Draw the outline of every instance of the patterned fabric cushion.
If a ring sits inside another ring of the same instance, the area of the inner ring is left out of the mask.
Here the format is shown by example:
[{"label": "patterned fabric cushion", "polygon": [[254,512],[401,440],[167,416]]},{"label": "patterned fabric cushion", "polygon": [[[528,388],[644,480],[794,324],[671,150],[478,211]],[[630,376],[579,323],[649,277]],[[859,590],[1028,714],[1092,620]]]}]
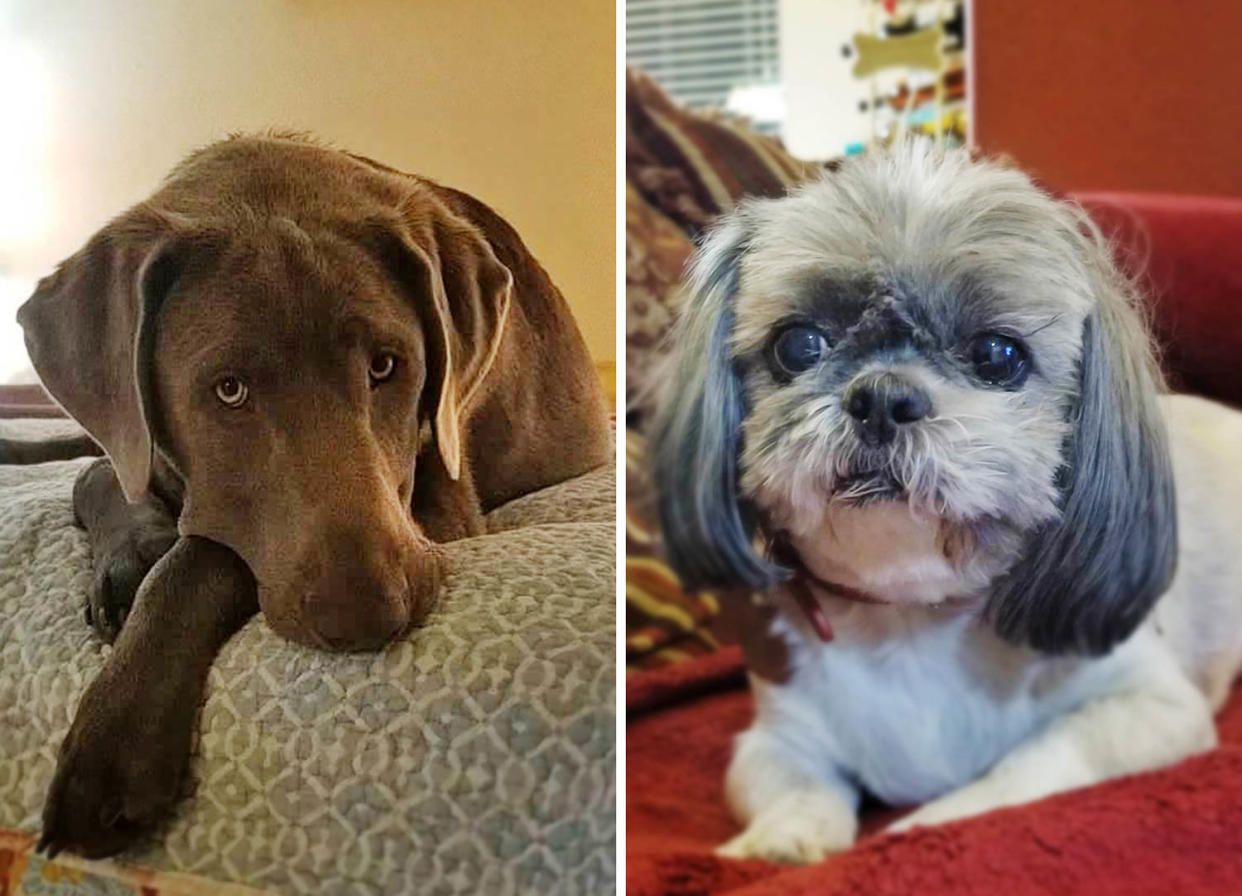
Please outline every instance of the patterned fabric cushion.
[{"label": "patterned fabric cushion", "polygon": [[628,430],[626,442],[626,638],[626,669],[635,670],[663,666],[715,650],[719,645],[709,627],[719,608],[715,597],[708,593],[686,593],[677,577],[662,559],[658,518],[646,455],[646,441],[637,431]]},{"label": "patterned fabric cushion", "polygon": [[777,139],[754,132],[746,122],[718,113],[691,112],[675,104],[651,78],[636,70],[626,70],[626,143],[627,181],[651,203],[693,237],[718,216],[732,208],[743,196],[781,196],[794,184],[813,176],[820,167],[792,157]]},{"label": "patterned fabric cushion", "polygon": [[[379,654],[329,655],[284,642],[256,618],[226,645],[211,672],[192,773],[196,786],[162,835],[127,858],[142,865],[289,893],[516,893],[593,894],[612,891],[614,878],[615,473],[602,469],[502,508],[491,519],[493,533],[445,546],[449,567],[443,604],[428,625]],[[71,483],[85,460],[28,467],[0,467],[0,827],[32,833],[38,826],[43,798],[78,699],[109,653],[82,622],[83,595],[91,574],[85,536],[71,524]]]},{"label": "patterned fabric cushion", "polygon": [[644,420],[651,410],[654,384],[652,376],[663,349],[663,340],[675,316],[679,300],[679,282],[692,249],[691,241],[673,222],[648,203],[631,185],[626,186],[626,414],[634,421]]}]

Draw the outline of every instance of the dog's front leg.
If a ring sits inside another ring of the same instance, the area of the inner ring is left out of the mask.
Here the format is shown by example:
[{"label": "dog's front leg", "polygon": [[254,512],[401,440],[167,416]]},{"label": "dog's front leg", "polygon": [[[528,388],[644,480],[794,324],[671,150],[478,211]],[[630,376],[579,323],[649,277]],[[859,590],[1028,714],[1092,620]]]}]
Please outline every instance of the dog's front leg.
[{"label": "dog's front leg", "polygon": [[167,812],[176,799],[189,757],[193,730],[210,665],[224,642],[259,609],[255,583],[247,565],[228,548],[201,538],[183,538],[155,565],[139,590],[129,621],[123,628],[107,664],[85,692],[61,749],[57,768],[45,802],[40,847],[52,855],[64,848],[88,857],[112,855],[126,847]]},{"label": "dog's front leg", "polygon": [[727,796],[734,815],[746,825],[744,831],[717,849],[717,854],[732,858],[760,858],[775,862],[812,863],[852,845],[856,837],[858,792],[841,778],[826,761],[820,766],[806,751],[780,739],[780,734],[757,725],[739,736],[726,779]]},{"label": "dog's front leg", "polygon": [[1118,776],[1157,768],[1214,747],[1217,738],[1210,708],[1201,692],[1178,671],[1167,670],[1158,682],[1137,685],[1133,690],[1097,698],[1059,719],[1017,747],[979,779],[929,803],[889,827],[890,832],[904,831],[916,826],[933,825],[1023,803]]},{"label": "dog's front leg", "polygon": [[487,531],[473,477],[467,464],[463,464],[460,477],[451,480],[437,456],[421,456],[415,478],[411,503],[412,514],[427,536],[436,543],[446,543],[482,534]]},{"label": "dog's front leg", "polygon": [[[176,543],[178,535],[176,515],[181,509],[154,495],[139,503],[131,504],[127,501],[109,459],[101,458],[84,468],[75,481],[73,496],[75,521],[88,532],[94,576],[87,597],[86,620],[105,642],[113,643],[125,622],[139,587],[153,566]],[[176,492],[176,487],[170,485],[168,492]],[[175,494],[170,499],[175,504]]]}]

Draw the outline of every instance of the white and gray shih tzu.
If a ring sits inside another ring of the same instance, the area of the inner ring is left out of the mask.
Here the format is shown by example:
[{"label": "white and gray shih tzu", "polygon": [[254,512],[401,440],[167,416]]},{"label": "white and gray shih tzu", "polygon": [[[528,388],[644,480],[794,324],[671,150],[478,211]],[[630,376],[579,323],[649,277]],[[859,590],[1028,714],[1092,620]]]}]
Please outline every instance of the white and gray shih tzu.
[{"label": "white and gray shih tzu", "polygon": [[790,677],[779,683],[752,675],[756,720],[738,740],[727,778],[727,798],[745,830],[720,849],[724,855],[808,862],[851,845],[861,792],[895,805],[924,804],[894,829],[944,822],[1176,761],[1215,745],[1214,719],[1242,659],[1242,414],[1194,397],[1164,395],[1135,289],[1114,265],[1108,245],[1080,208],[1048,196],[1013,168],[911,142],[891,152],[857,157],[786,198],[747,202],[715,228],[697,254],[652,442],[668,557],[689,588],[749,589],[778,608],[771,634],[786,643]]}]

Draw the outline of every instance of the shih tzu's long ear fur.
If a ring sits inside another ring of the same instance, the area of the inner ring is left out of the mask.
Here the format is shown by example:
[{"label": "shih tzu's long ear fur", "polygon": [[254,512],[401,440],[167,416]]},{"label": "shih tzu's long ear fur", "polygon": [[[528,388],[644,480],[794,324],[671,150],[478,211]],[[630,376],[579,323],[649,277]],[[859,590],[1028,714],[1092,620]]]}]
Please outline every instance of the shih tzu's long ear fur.
[{"label": "shih tzu's long ear fur", "polygon": [[1175,494],[1164,421],[1156,400],[1160,379],[1133,288],[1114,265],[1106,242],[1083,214],[1077,234],[1098,303],[1084,324],[1079,393],[1062,473],[1062,514],[1058,521],[1032,533],[1024,559],[995,586],[987,609],[998,632],[1006,639],[1052,653],[1103,653],[1132,633],[1173,578],[1177,554]]},{"label": "shih tzu's long ear fur", "polygon": [[652,430],[652,458],[665,546],[669,561],[686,587],[763,588],[785,577],[785,571],[767,561],[753,548],[754,523],[739,496],[738,463],[744,406],[741,378],[730,355],[729,341],[732,331],[740,262],[747,245],[745,213],[735,213],[711,233],[695,255],[688,280],[689,295],[677,325],[670,334],[672,350]]}]

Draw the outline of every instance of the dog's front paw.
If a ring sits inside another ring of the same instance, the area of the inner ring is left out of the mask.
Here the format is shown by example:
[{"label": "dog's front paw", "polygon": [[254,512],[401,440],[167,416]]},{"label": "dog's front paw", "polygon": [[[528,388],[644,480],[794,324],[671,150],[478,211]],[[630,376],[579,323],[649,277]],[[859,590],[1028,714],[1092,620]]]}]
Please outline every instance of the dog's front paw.
[{"label": "dog's front paw", "polygon": [[61,747],[57,768],[44,805],[42,834],[38,847],[50,856],[67,849],[89,859],[114,855],[130,845],[165,815],[177,798],[190,751],[194,712],[179,708],[157,713],[117,694],[105,670],[84,695],[73,724]]},{"label": "dog's front paw", "polygon": [[127,618],[139,587],[155,563],[169,551],[178,538],[175,522],[153,518],[117,534],[99,549],[93,558],[94,576],[87,598],[86,621],[106,643],[113,643]]},{"label": "dog's front paw", "polygon": [[86,529],[90,540],[94,577],[88,593],[85,611],[86,621],[106,643],[112,643],[124,625],[139,587],[154,564],[169,551],[178,538],[177,520],[161,500],[152,496],[139,503],[130,504],[126,499],[109,460],[102,458],[84,467],[74,482],[73,499],[75,522]]},{"label": "dog's front paw", "polygon": [[744,831],[717,849],[717,855],[738,859],[757,858],[780,863],[807,864],[821,861],[829,855],[849,848],[854,842],[857,832],[857,819],[853,810],[834,794],[812,793],[789,794],[754,817]]},{"label": "dog's front paw", "polygon": [[927,803],[886,828],[887,833],[902,833],[918,827],[930,827],[969,817],[973,817],[1020,800],[1006,798],[1003,793],[998,793],[989,780],[982,779],[972,784]]}]

